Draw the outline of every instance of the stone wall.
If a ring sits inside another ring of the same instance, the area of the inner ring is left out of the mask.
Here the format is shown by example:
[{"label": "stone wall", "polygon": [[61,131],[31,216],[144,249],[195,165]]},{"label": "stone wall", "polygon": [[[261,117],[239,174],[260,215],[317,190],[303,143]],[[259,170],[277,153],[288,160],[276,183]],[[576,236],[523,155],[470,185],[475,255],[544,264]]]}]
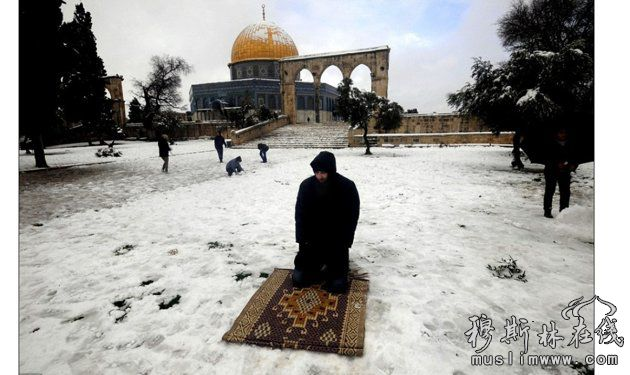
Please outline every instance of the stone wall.
[{"label": "stone wall", "polygon": [[[507,132],[496,135],[491,132],[462,132],[458,133],[424,133],[420,134],[414,133],[407,134],[395,133],[384,134],[368,133],[368,140],[372,146],[385,146],[389,145],[396,146],[404,146],[434,144],[446,145],[465,144],[482,144],[505,145],[511,145],[513,133]],[[356,134],[349,135],[349,143],[350,147],[364,147],[364,143],[362,134]]]},{"label": "stone wall", "polygon": [[285,115],[281,115],[276,119],[268,120],[240,130],[233,130],[230,132],[231,144],[238,145],[245,143],[251,140],[259,138],[283,126],[288,124],[288,117]]},{"label": "stone wall", "polygon": [[[374,122],[371,123],[368,132],[370,143],[378,146],[387,145],[438,144],[512,144],[512,133],[507,132],[497,136],[477,118],[450,113],[443,114],[404,114],[399,128],[388,132],[379,132],[374,129]],[[364,132],[360,129],[349,131],[349,146],[354,147],[364,147],[362,136]]]},{"label": "stone wall", "polygon": [[[185,139],[193,139],[209,137],[215,137],[220,129],[225,134],[234,127],[231,122],[223,121],[193,122],[187,121],[186,122],[182,122],[180,127],[169,133],[169,137],[172,139],[184,140]],[[149,130],[145,129],[141,123],[129,123],[124,127],[124,131],[127,137],[155,139],[156,137],[156,133],[154,129]]]},{"label": "stone wall", "polygon": [[403,114],[400,128],[397,129],[393,132],[400,133],[443,133],[466,132],[483,132],[491,130],[481,122],[478,118],[458,115],[451,113],[443,114]]}]

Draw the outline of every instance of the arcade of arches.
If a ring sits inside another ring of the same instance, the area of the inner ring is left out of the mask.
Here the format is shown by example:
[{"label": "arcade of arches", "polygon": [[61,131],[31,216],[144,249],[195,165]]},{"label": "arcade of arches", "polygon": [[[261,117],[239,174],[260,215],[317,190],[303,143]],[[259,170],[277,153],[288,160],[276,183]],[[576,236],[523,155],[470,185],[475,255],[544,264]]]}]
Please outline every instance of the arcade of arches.
[{"label": "arcade of arches", "polygon": [[[319,102],[321,79],[322,73],[330,66],[335,66],[341,70],[344,79],[349,78],[355,68],[359,65],[366,65],[371,73],[372,91],[379,96],[387,97],[389,58],[390,47],[385,46],[372,48],[341,52],[289,57],[280,59],[280,78],[282,101],[282,112],[287,115],[290,123],[295,123],[297,118],[296,99],[296,79],[301,71],[305,69],[309,71],[313,77],[313,83],[315,91],[315,103]],[[321,122],[319,107],[315,105],[315,122]]]}]

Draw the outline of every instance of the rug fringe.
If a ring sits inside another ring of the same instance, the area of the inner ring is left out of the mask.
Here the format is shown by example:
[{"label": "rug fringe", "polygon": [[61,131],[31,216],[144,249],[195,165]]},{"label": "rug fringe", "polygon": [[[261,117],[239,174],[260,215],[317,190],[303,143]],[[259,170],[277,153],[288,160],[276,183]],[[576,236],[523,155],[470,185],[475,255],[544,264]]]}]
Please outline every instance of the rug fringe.
[{"label": "rug fringe", "polygon": [[351,268],[349,271],[349,277],[353,279],[368,281],[369,281],[369,273],[365,270],[355,265],[353,268],[351,264]]}]

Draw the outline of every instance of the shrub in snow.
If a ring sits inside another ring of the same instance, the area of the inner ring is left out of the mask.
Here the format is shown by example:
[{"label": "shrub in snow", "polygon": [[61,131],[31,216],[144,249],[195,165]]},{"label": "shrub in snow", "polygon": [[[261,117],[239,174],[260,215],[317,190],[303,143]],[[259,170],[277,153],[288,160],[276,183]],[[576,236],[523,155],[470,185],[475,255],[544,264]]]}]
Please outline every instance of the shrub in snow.
[{"label": "shrub in snow", "polygon": [[114,255],[118,256],[121,255],[125,254],[132,250],[135,246],[134,245],[126,244],[114,250]]},{"label": "shrub in snow", "polygon": [[94,154],[98,157],[107,157],[109,156],[118,157],[122,156],[122,152],[112,147],[103,147],[105,148],[101,148]]},{"label": "shrub in snow", "polygon": [[252,275],[252,273],[250,272],[240,272],[234,275],[236,281],[240,281]]},{"label": "shrub in snow", "polygon": [[220,242],[216,241],[212,241],[207,243],[208,247],[208,249],[220,248],[231,247],[229,248],[233,247],[233,244],[224,244]]},{"label": "shrub in snow", "polygon": [[499,266],[493,266],[488,264],[487,268],[491,271],[493,275],[499,278],[511,279],[515,279],[523,282],[527,282],[525,271],[520,269],[517,265],[515,260],[510,255],[509,259],[501,259]]},{"label": "shrub in snow", "polygon": [[179,304],[179,302],[181,298],[182,297],[178,294],[167,302],[166,300],[162,302],[160,302],[159,307],[161,310],[170,308],[176,304]]}]

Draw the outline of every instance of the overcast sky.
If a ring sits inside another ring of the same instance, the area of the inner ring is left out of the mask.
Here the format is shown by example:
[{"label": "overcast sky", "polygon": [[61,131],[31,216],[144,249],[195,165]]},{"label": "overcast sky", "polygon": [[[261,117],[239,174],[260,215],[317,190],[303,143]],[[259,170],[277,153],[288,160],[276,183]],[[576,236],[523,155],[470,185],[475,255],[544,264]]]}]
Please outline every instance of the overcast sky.
[{"label": "overcast sky", "polygon": [[[472,57],[479,56],[494,62],[505,60],[507,56],[496,34],[497,20],[510,8],[511,0],[429,0],[407,1],[303,1],[265,0],[266,19],[277,24],[292,37],[300,54],[331,52],[386,45],[390,46],[389,98],[398,102],[406,109],[415,107],[421,112],[448,112],[452,110],[446,103],[446,94],[458,89],[469,80]],[[194,84],[229,80],[228,64],[233,42],[243,28],[262,19],[261,9],[262,1],[154,0],[83,0],[84,7],[91,13],[99,52],[109,75],[118,74],[124,77],[124,93],[127,103],[133,98],[133,79],[144,79],[149,71],[149,60],[152,55],[168,54],[182,57],[193,66],[195,72],[183,78],[182,97],[187,108],[190,85]],[[329,68],[321,79],[336,86],[341,78],[340,72]],[[65,21],[70,21],[76,4],[81,1],[67,0],[62,7]],[[367,68],[362,72],[358,69],[352,77],[363,87],[369,87]]]}]

